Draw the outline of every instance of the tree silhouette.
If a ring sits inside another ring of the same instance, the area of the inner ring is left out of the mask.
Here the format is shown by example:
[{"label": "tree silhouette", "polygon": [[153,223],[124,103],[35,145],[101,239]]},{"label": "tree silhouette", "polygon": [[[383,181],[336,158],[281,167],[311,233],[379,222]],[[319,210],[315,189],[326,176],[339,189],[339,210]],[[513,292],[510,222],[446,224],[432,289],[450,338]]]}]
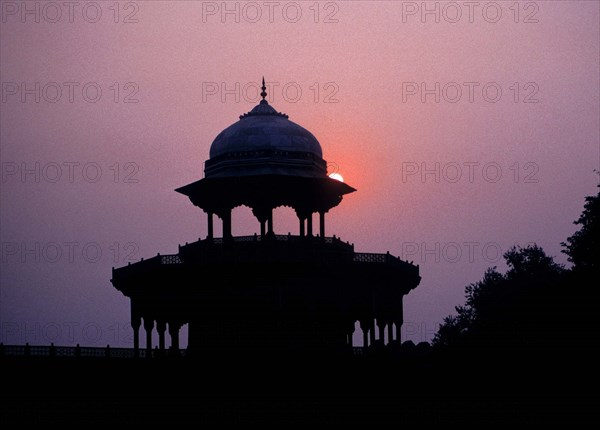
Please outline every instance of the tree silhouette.
[{"label": "tree silhouette", "polygon": [[[509,357],[520,357],[519,364],[528,359],[530,363],[551,362],[558,367],[581,371],[593,367],[599,344],[596,328],[598,270],[600,251],[598,243],[600,224],[600,194],[586,197],[583,213],[574,223],[582,227],[562,244],[573,266],[569,271],[558,264],[537,245],[522,248],[514,247],[503,255],[509,269],[502,275],[494,267],[487,270],[482,280],[466,287],[466,303],[456,307],[456,314],[445,318],[433,340],[434,346],[470,354],[489,354],[485,357],[501,357],[507,362]],[[459,359],[466,358],[459,353]]]},{"label": "tree silhouette", "polygon": [[581,229],[568,238],[566,243],[562,241],[561,245],[566,248],[562,252],[568,255],[568,259],[574,266],[574,270],[580,272],[586,272],[597,275],[599,270],[600,252],[600,246],[598,240],[600,236],[600,192],[594,196],[587,196],[585,199],[584,211],[574,223],[581,226]]},{"label": "tree silhouette", "polygon": [[577,351],[579,358],[594,363],[598,361],[599,357],[600,340],[597,329],[597,315],[599,303],[597,289],[597,285],[600,275],[600,248],[599,244],[600,232],[600,192],[595,195],[586,197],[583,212],[574,224],[582,227],[561,244],[565,249],[561,252],[566,254],[573,265],[569,275],[564,304],[566,324],[568,331],[568,347]]},{"label": "tree silhouette", "polygon": [[476,344],[480,346],[493,347],[497,346],[510,347],[529,345],[534,338],[540,340],[539,335],[547,325],[557,304],[556,296],[557,284],[561,281],[565,271],[563,267],[557,264],[536,245],[532,245],[525,248],[513,247],[503,255],[509,268],[505,274],[501,274],[494,267],[487,270],[482,280],[466,287],[466,305],[456,307],[457,316],[447,316],[435,336],[433,342],[435,346],[446,346]]}]

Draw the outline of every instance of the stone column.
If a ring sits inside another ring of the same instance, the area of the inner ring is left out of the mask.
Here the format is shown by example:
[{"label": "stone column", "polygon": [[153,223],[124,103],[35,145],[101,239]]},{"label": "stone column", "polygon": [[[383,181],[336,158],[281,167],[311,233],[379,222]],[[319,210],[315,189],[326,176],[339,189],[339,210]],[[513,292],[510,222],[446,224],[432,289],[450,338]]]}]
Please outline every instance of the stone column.
[{"label": "stone column", "polygon": [[323,212],[319,212],[320,224],[320,237],[324,238],[325,236],[325,213]]},{"label": "stone column", "polygon": [[379,319],[378,318],[377,323],[379,334],[379,338],[382,344],[384,344],[385,326],[385,322],[383,321],[379,321]]},{"label": "stone column", "polygon": [[232,237],[231,228],[231,209],[227,209],[227,210],[223,212],[222,216],[223,232],[223,239],[229,239]]},{"label": "stone column", "polygon": [[352,321],[348,321],[345,325],[347,328],[347,345],[350,349],[353,345],[353,334],[355,330],[355,322],[353,319]]},{"label": "stone column", "polygon": [[158,334],[159,334],[159,350],[161,355],[163,355],[165,351],[165,340],[166,322],[163,320],[158,320],[156,325]]},{"label": "stone column", "polygon": [[212,212],[208,212],[207,214],[208,220],[208,231],[207,238],[212,240],[214,236],[213,219],[213,214]]},{"label": "stone column", "polygon": [[261,206],[257,207],[253,207],[252,210],[253,215],[256,217],[260,224],[260,230],[261,238],[265,238],[267,231],[267,225],[269,218],[269,214],[272,210],[266,208]]},{"label": "stone column", "polygon": [[305,227],[304,218],[301,218],[299,215],[299,221],[300,225],[299,234],[302,238],[303,237],[305,236]]},{"label": "stone column", "polygon": [[388,344],[390,344],[392,343],[394,339],[393,334],[393,324],[390,320],[387,324],[388,332]]},{"label": "stone column", "polygon": [[405,296],[401,296],[398,305],[396,305],[396,311],[393,317],[394,323],[396,330],[396,334],[395,341],[396,339],[400,345],[401,341],[401,329],[403,322],[403,297]]},{"label": "stone column", "polygon": [[152,332],[154,325],[154,320],[148,317],[144,317],[144,328],[146,332],[146,350],[147,358],[150,358],[152,353]]},{"label": "stone column", "polygon": [[313,234],[313,226],[312,217],[312,213],[309,213],[307,219],[307,236],[312,236]]},{"label": "stone column", "polygon": [[396,335],[395,340],[397,340],[400,344],[401,342],[401,329],[402,323],[400,322],[396,322],[394,323],[396,331]]},{"label": "stone column", "polygon": [[369,326],[364,321],[360,321],[360,326],[363,333],[363,347],[366,349],[368,346],[368,334]]},{"label": "stone column", "polygon": [[169,334],[171,338],[171,349],[173,353],[178,354],[179,350],[179,333],[180,327],[176,324],[169,322],[168,326],[169,332]]},{"label": "stone column", "polygon": [[140,343],[139,334],[139,330],[141,326],[141,318],[138,313],[136,307],[131,299],[131,325],[133,329],[133,337],[134,357],[139,357],[139,349]]},{"label": "stone column", "polygon": [[267,234],[271,235],[274,234],[273,225],[273,208],[269,209],[269,212],[267,220]]},{"label": "stone column", "polygon": [[133,330],[134,353],[134,357],[139,357],[139,330],[141,325],[140,321],[138,321],[136,326],[133,322],[132,324]]}]

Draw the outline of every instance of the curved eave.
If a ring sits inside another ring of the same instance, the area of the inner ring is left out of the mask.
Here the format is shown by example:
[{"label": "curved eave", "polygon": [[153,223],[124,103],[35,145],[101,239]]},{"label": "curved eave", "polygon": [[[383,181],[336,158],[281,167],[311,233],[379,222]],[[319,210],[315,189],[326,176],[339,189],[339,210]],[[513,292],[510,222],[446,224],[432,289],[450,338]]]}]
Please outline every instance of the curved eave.
[{"label": "curved eave", "polygon": [[205,178],[174,190],[189,197],[193,204],[207,210],[215,210],[221,207],[234,207],[239,205],[256,206],[278,206],[282,205],[297,206],[307,206],[321,210],[327,210],[336,205],[341,201],[342,196],[357,190],[342,182],[326,177],[315,178],[280,175],[258,175],[256,176],[245,176],[214,178]]}]

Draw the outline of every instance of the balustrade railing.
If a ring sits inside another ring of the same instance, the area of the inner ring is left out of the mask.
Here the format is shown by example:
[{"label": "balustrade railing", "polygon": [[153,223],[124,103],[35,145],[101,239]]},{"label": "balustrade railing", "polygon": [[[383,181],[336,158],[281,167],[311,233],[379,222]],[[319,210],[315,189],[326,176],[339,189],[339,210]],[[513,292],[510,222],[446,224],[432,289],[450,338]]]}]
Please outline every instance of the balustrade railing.
[{"label": "balustrade railing", "polygon": [[[123,359],[130,359],[136,356],[134,348],[97,347],[66,346],[42,345],[4,345],[0,344],[0,357],[52,357],[75,358],[100,358]],[[153,349],[150,357],[147,350],[140,348],[138,351],[138,357],[143,358],[152,357],[173,356],[171,355],[185,356],[185,350],[179,350],[175,355],[172,350],[162,351],[158,349]]]},{"label": "balustrade railing", "polygon": [[182,262],[178,254],[173,254],[175,255],[167,255],[161,256],[161,264],[181,264]]},{"label": "balustrade railing", "polygon": [[[351,245],[347,242],[345,242],[336,237],[328,237],[322,238],[317,235],[313,236],[295,236],[290,234],[286,235],[270,235],[265,239],[260,235],[254,234],[256,235],[244,236],[239,236],[231,237],[231,241],[235,243],[238,242],[258,242],[271,240],[289,242],[309,241],[310,240],[319,241],[319,240],[327,244],[339,243],[340,244]],[[221,244],[224,242],[222,237],[218,238],[200,240],[196,243],[207,241],[212,241],[213,244]]]},{"label": "balustrade railing", "polygon": [[386,261],[386,254],[366,253],[355,253],[353,257],[353,261],[355,262],[376,263],[385,263]]},{"label": "balustrade railing", "polygon": [[[307,237],[295,236],[289,235],[271,235],[266,239],[258,235],[232,237],[231,242],[236,243],[267,242],[273,240],[277,242],[312,243],[320,243],[329,246],[333,246],[349,250],[353,250],[353,245],[336,237],[325,237],[313,236]],[[412,265],[390,254],[364,253],[353,253],[353,262],[362,263],[395,264]],[[133,264],[152,265],[173,265],[182,264],[183,262],[178,254],[170,255],[158,255],[155,257],[135,263]],[[189,247],[200,247],[199,250],[206,246],[217,245],[222,245],[224,242],[223,238],[215,238],[196,241],[193,243],[180,246],[180,248]]]},{"label": "balustrade railing", "polygon": [[[49,345],[6,345],[0,344],[0,358],[7,357],[49,357],[72,358],[99,358],[122,359],[132,359],[136,357],[134,348],[114,348],[109,346],[103,347],[60,346]],[[176,355],[180,357],[186,357],[186,349],[179,350],[174,354],[172,350],[161,351],[157,349],[153,349],[150,357],[147,350],[140,348],[138,354],[138,358],[157,358]],[[362,356],[366,354],[366,349],[363,347],[352,347],[352,356]]]}]

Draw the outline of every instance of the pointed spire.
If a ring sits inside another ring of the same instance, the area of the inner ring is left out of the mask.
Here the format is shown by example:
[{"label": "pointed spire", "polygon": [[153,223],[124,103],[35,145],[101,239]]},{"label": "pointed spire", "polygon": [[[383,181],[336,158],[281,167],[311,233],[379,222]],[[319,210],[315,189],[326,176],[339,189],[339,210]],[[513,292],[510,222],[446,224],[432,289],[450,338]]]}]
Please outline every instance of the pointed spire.
[{"label": "pointed spire", "polygon": [[264,101],[266,97],[267,96],[265,82],[264,76],[263,75],[262,82],[262,88],[261,86],[262,91],[260,95]]},{"label": "pointed spire", "polygon": [[288,119],[288,115],[277,111],[270,105],[266,99],[267,96],[265,80],[263,75],[262,82],[262,91],[260,94],[262,98],[259,104],[254,107],[251,111],[239,116],[240,119],[260,115],[272,115],[282,117]]}]

